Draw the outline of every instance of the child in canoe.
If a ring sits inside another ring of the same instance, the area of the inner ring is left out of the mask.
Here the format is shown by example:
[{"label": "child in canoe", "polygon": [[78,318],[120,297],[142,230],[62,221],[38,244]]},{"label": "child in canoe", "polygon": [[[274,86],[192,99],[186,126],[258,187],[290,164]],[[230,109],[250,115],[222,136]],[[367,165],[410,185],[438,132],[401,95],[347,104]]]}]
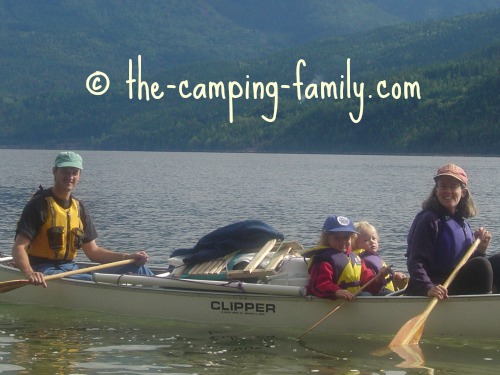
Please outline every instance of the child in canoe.
[{"label": "child in canoe", "polygon": [[[352,246],[355,252],[373,272],[378,273],[383,267],[387,267],[386,262],[381,257],[378,252],[379,247],[378,243],[379,237],[375,227],[367,221],[360,221],[355,223],[354,227],[356,232],[353,237]],[[393,281],[398,285],[404,284],[407,276],[403,273],[390,270],[383,282],[383,288],[379,294],[386,294],[396,291]]]},{"label": "child in canoe", "polygon": [[[361,288],[377,275],[374,271],[367,267],[360,257],[351,250],[351,238],[356,232],[351,220],[343,216],[328,216],[324,223],[318,246],[303,253],[304,257],[310,258],[308,270],[310,277],[310,282],[308,288],[309,293],[321,298],[353,300]],[[379,280],[375,280],[364,288],[362,295],[377,295],[383,285]]]}]

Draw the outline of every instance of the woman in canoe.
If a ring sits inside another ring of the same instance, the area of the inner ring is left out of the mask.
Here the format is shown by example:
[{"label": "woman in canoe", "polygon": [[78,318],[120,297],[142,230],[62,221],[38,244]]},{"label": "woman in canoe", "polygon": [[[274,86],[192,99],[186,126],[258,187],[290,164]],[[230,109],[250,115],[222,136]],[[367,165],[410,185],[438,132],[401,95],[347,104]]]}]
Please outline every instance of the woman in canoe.
[{"label": "woman in canoe", "polygon": [[[500,274],[500,254],[496,254],[488,259],[485,255],[492,236],[485,228],[481,227],[473,231],[466,220],[476,215],[477,211],[468,187],[468,177],[462,168],[453,164],[447,164],[439,168],[434,178],[435,184],[430,195],[422,204],[422,211],[417,214],[412,224],[408,235],[407,264],[410,278],[406,294],[413,295],[420,295],[442,299],[449,295],[468,294],[483,294],[498,290]],[[476,250],[469,260],[460,270],[448,288],[442,287],[444,282],[473,243],[475,238],[479,238],[480,242]]]}]

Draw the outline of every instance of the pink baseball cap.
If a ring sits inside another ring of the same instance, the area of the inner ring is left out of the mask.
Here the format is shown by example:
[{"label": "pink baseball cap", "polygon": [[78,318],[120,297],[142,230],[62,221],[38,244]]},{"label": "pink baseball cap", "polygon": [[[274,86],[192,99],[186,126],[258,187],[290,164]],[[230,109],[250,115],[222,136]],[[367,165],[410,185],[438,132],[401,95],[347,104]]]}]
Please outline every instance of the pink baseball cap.
[{"label": "pink baseball cap", "polygon": [[468,178],[464,170],[460,167],[454,164],[449,163],[439,168],[436,175],[434,178],[435,182],[439,176],[450,176],[458,180],[464,184],[466,186],[468,182]]}]

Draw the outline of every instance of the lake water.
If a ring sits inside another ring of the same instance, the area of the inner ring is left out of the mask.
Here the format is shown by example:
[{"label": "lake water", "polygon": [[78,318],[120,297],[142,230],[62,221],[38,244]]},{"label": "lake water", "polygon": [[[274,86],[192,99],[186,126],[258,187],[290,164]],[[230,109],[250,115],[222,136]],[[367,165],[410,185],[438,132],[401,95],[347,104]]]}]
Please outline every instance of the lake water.
[{"label": "lake water", "polygon": [[[306,248],[315,245],[325,216],[339,213],[355,220],[368,220],[376,226],[381,237],[380,253],[397,270],[405,271],[405,239],[410,223],[434,185],[432,177],[439,166],[450,161],[458,164],[468,171],[471,192],[480,211],[479,215],[470,221],[473,227],[485,226],[494,234],[489,253],[499,252],[500,220],[500,197],[497,191],[499,158],[426,156],[376,156],[195,153],[110,152],[81,151],[84,161],[84,171],[75,195],[87,204],[99,234],[98,245],[121,251],[148,250],[152,264],[163,264],[174,249],[193,246],[201,236],[221,226],[245,219],[263,220],[285,234],[286,239],[300,241]],[[426,361],[425,368],[400,368],[401,359],[397,355],[374,356],[369,353],[391,340],[386,337],[333,337],[329,342],[297,342],[292,338],[230,334],[215,327],[196,326],[165,321],[110,317],[105,315],[0,304],[0,374],[209,374],[213,373],[268,374],[418,374],[422,373],[495,374],[500,370],[500,341],[444,340],[424,340],[421,345]],[[49,188],[52,183],[51,167],[57,151],[43,150],[0,150],[0,251],[10,254],[16,222],[26,202],[40,184]]]}]

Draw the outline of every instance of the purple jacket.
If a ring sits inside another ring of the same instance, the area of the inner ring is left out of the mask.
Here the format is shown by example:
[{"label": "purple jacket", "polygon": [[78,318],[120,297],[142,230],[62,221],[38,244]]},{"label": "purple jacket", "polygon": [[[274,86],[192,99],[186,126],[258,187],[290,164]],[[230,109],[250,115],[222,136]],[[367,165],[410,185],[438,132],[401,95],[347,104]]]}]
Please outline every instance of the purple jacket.
[{"label": "purple jacket", "polygon": [[408,246],[407,253],[407,265],[410,278],[407,290],[408,295],[427,295],[427,291],[437,284],[442,284],[473,242],[473,233],[468,223],[461,217],[440,216],[434,212],[426,210],[416,215],[409,232],[407,239]]}]

